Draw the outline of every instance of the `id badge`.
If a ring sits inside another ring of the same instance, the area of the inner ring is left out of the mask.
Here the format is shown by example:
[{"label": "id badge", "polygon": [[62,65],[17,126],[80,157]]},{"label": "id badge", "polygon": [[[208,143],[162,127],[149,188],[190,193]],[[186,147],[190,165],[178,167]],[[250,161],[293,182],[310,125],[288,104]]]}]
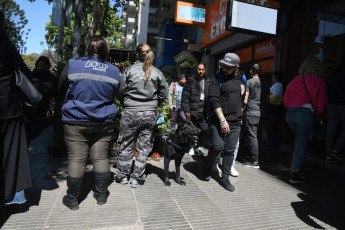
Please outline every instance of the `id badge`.
[{"label": "id badge", "polygon": [[201,93],[200,96],[200,100],[202,100],[203,102],[205,95],[204,97],[204,93]]}]

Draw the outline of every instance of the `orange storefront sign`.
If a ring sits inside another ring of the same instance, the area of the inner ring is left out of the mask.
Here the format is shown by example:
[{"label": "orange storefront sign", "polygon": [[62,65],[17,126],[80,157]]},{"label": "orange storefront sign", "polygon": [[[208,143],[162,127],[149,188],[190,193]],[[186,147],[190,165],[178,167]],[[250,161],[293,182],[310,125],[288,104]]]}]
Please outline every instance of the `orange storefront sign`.
[{"label": "orange storefront sign", "polygon": [[217,0],[217,1],[207,8],[207,20],[206,20],[208,24],[203,30],[202,35],[202,47],[204,47],[232,33],[228,31],[225,31],[226,13],[226,0]]},{"label": "orange storefront sign", "polygon": [[274,64],[274,59],[272,59],[268,60],[259,62],[254,62],[256,63],[260,65],[261,65],[261,73],[268,73],[273,72]]},{"label": "orange storefront sign", "polygon": [[274,56],[274,48],[272,44],[272,40],[269,40],[264,42],[256,44],[254,50],[254,60],[260,59],[268,57]]},{"label": "orange storefront sign", "polygon": [[252,61],[252,55],[253,47],[251,46],[249,47],[248,47],[235,51],[235,52],[240,58],[240,63],[243,63]]}]

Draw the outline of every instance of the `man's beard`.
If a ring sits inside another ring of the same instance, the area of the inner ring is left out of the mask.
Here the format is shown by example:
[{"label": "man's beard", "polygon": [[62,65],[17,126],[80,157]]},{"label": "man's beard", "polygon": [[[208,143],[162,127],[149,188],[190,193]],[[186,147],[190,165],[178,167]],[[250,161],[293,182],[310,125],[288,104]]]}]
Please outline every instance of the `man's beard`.
[{"label": "man's beard", "polygon": [[223,70],[222,68],[220,71],[222,75],[222,76],[227,77],[234,77],[236,75],[236,71],[234,71],[230,74],[228,74],[224,71]]}]

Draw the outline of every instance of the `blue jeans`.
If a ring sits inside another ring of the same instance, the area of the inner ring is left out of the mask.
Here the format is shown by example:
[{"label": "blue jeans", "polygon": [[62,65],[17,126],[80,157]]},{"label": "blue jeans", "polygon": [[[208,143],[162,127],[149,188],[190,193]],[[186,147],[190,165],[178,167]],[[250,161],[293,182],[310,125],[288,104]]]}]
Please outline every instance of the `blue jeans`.
[{"label": "blue jeans", "polygon": [[291,169],[300,170],[304,160],[306,146],[313,126],[314,120],[314,113],[309,109],[301,107],[296,107],[292,108],[289,108],[286,117],[287,122],[292,130],[295,136],[295,144],[292,159],[291,165]]}]

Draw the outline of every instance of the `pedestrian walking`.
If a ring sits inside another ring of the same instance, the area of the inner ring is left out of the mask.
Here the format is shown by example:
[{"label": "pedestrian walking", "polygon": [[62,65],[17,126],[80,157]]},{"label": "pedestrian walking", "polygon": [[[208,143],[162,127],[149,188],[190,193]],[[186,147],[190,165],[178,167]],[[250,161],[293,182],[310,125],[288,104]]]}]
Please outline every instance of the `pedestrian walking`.
[{"label": "pedestrian walking", "polygon": [[[120,131],[117,143],[118,157],[117,162],[116,175],[115,179],[117,183],[126,184],[130,183],[132,188],[136,188],[140,186],[144,183],[146,177],[145,173],[147,158],[153,147],[152,138],[155,123],[156,111],[157,107],[164,102],[168,94],[168,86],[161,71],[153,66],[154,55],[149,45],[142,43],[137,46],[136,51],[138,63],[130,66],[124,71],[120,89],[118,96],[124,107],[120,123]],[[131,173],[134,150],[136,147],[136,157],[133,170]]]},{"label": "pedestrian walking", "polygon": [[322,75],[322,65],[319,59],[313,56],[308,56],[302,64],[299,70],[299,75],[292,80],[288,85],[285,93],[283,101],[288,110],[287,112],[286,119],[295,136],[295,142],[291,165],[290,178],[290,183],[301,183],[305,182],[305,177],[301,172],[305,163],[304,156],[305,158],[305,151],[314,122],[314,113],[322,113],[324,110],[327,103],[327,92],[325,84],[323,80],[320,76]]},{"label": "pedestrian walking", "polygon": [[21,56],[8,36],[6,29],[6,21],[4,12],[0,10],[0,163],[1,170],[0,177],[0,204],[1,212],[3,212],[3,208],[9,207],[3,205],[22,204],[26,201],[24,190],[28,188],[32,187],[32,182],[31,177],[25,126],[23,116],[23,104],[21,100],[21,93],[19,88],[16,84],[15,69],[16,65],[26,76],[31,77],[31,70],[25,65]]},{"label": "pedestrian walking", "polygon": [[210,128],[211,130],[211,146],[208,153],[205,180],[210,180],[212,172],[216,163],[216,160],[223,151],[222,173],[220,183],[225,189],[231,192],[235,190],[235,187],[229,182],[229,177],[234,158],[234,152],[236,148],[241,129],[242,115],[242,109],[244,105],[245,85],[242,75],[239,69],[240,58],[234,53],[227,53],[223,59],[219,60],[220,69],[211,79],[209,94],[209,99],[212,111]]},{"label": "pedestrian walking", "polygon": [[61,77],[59,83],[59,94],[66,97],[62,109],[62,119],[66,146],[68,153],[68,163],[67,194],[63,198],[63,204],[72,210],[79,209],[78,199],[83,178],[86,164],[89,154],[93,165],[93,170],[95,178],[95,189],[94,196],[99,205],[106,204],[109,193],[108,188],[110,180],[110,168],[108,158],[108,151],[114,128],[114,124],[118,109],[114,102],[120,85],[120,76],[118,68],[106,61],[109,54],[109,45],[107,40],[100,36],[93,36],[89,41],[87,47],[88,56],[76,59],[70,59],[61,73]]}]

